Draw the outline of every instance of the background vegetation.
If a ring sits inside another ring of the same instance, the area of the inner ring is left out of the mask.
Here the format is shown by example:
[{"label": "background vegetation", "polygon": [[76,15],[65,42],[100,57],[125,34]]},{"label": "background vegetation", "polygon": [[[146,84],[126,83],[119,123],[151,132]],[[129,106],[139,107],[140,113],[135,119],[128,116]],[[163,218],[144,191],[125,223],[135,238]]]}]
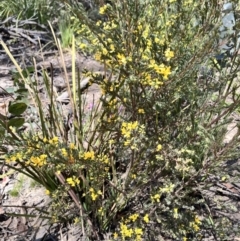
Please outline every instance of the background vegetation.
[{"label": "background vegetation", "polygon": [[[0,8],[8,16],[19,11],[22,18],[36,16],[39,22],[45,25],[47,20],[53,21],[51,13],[52,4],[58,4],[65,7],[67,23],[58,26],[62,33],[62,42],[55,40],[61,57],[63,45],[71,47],[73,72],[72,85],[68,85],[72,114],[70,126],[66,126],[62,109],[56,103],[56,97],[47,73],[43,69],[44,82],[50,105],[48,112],[44,112],[36,85],[13,59],[19,73],[18,88],[30,94],[38,111],[40,131],[19,132],[18,128],[24,121],[15,128],[6,120],[0,123],[5,130],[2,134],[2,148],[10,143],[14,150],[4,154],[6,164],[31,177],[44,186],[53,201],[49,211],[52,222],[69,222],[81,225],[84,240],[165,240],[169,238],[173,240],[200,240],[207,235],[213,235],[216,240],[225,240],[239,231],[233,229],[234,224],[230,218],[215,215],[212,208],[218,201],[208,197],[207,192],[214,184],[213,176],[224,182],[229,177],[224,165],[225,161],[238,157],[239,126],[235,124],[236,134],[226,142],[227,126],[233,123],[233,115],[239,114],[239,58],[236,50],[232,56],[225,59],[227,67],[223,68],[213,59],[219,52],[218,37],[222,14],[222,7],[219,1],[131,0],[93,2],[88,5],[76,1],[64,0],[59,3],[46,2],[46,15],[41,13],[44,4],[38,5],[33,1],[23,2],[28,6],[24,10],[7,9],[3,4]],[[101,86],[102,96],[99,103],[94,105],[90,113],[85,113],[80,82],[84,77],[90,77],[91,82]],[[105,73],[78,72],[75,68],[75,57],[76,51],[93,56],[105,66]],[[15,100],[9,108],[9,112],[19,115],[23,114],[28,105],[24,101],[24,92],[17,91]],[[222,205],[221,209],[230,212],[231,207]],[[7,47],[2,43],[4,49],[8,51]],[[19,166],[11,166],[17,162]]]}]

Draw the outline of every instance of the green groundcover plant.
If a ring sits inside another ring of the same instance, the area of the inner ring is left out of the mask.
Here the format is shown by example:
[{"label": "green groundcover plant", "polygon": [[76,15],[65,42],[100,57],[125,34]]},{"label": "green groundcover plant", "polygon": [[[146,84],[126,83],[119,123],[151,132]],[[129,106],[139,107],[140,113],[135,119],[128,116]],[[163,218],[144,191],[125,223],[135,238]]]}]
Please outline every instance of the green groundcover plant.
[{"label": "green groundcover plant", "polygon": [[[1,20],[5,19],[9,17],[15,17],[19,20],[31,20],[28,24],[33,24],[34,19],[39,24],[47,24],[47,21],[51,19],[53,20],[58,16],[56,13],[56,9],[61,10],[62,6],[59,1],[49,0],[8,0],[6,1],[4,0],[0,2],[0,18]],[[18,25],[18,22],[16,22],[16,25]]]},{"label": "green groundcover plant", "polygon": [[[4,154],[4,163],[31,177],[44,186],[53,201],[48,212],[52,222],[67,222],[80,224],[84,240],[167,240],[200,240],[207,235],[213,235],[216,240],[223,240],[240,231],[234,231],[231,219],[213,215],[212,208],[214,200],[209,201],[205,191],[213,185],[213,176],[225,181],[229,177],[223,166],[225,161],[237,156],[239,126],[235,124],[236,134],[226,142],[227,127],[233,123],[233,115],[239,113],[239,57],[235,54],[227,60],[227,68],[219,68],[214,61],[214,55],[218,53],[218,31],[222,14],[220,1],[166,0],[121,0],[105,2],[96,2],[93,6],[95,10],[90,12],[74,0],[63,1],[71,12],[71,19],[75,35],[72,39],[72,86],[66,75],[72,115],[65,116],[61,106],[57,103],[52,81],[44,69],[43,73],[49,107],[45,112],[41,103],[36,82],[31,81],[28,72],[21,69],[12,57],[20,75],[16,83],[19,89],[13,102],[10,106],[9,112],[23,114],[28,104],[24,100],[24,90],[31,95],[39,116],[39,131],[34,130],[22,133],[18,129],[24,122],[24,118],[16,121],[1,118],[2,152],[6,152],[6,146],[11,144],[13,151]],[[105,66],[105,73],[94,73],[87,71],[80,73],[75,68],[76,47],[86,54],[90,54]],[[102,94],[99,102],[95,101],[91,110],[87,112],[80,83],[83,78],[90,78],[92,82],[101,86]],[[60,42],[56,40],[61,57],[62,53]],[[229,211],[230,207],[223,206],[222,209]]]}]

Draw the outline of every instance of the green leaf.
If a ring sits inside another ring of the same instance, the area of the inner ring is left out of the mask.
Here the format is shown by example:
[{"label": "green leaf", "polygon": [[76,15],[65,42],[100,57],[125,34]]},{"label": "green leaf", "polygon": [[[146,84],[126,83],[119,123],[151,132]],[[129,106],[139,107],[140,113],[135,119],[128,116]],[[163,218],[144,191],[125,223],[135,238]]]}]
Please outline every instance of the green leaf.
[{"label": "green leaf", "polygon": [[8,125],[9,126],[15,127],[18,128],[22,126],[24,124],[25,120],[26,119],[19,117],[21,118],[14,118],[9,120]]},{"label": "green leaf", "polygon": [[5,88],[6,92],[11,93],[9,94],[15,93],[16,89],[16,87],[7,87],[9,88]]},{"label": "green leaf", "polygon": [[24,78],[30,77],[29,76],[30,74],[34,72],[35,69],[34,66],[28,66],[30,67],[25,67],[27,68],[23,69],[21,75],[17,70],[13,70],[12,73],[12,75],[14,80],[18,80],[21,79],[21,78],[23,74]]},{"label": "green leaf", "polygon": [[10,105],[8,109],[9,113],[13,114],[14,115],[20,115],[27,109],[27,105],[25,103],[21,102],[17,103],[11,104]]},{"label": "green leaf", "polygon": [[17,94],[16,100],[28,99],[27,98],[29,93],[27,89],[25,88],[19,88],[19,89],[15,91],[16,96]]}]

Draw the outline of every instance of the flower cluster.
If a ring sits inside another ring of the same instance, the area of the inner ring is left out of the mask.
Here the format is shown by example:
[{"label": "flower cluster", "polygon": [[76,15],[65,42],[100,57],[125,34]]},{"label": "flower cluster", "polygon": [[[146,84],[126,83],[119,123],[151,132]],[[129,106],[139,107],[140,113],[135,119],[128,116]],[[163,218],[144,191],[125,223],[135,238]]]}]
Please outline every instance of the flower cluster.
[{"label": "flower cluster", "polygon": [[168,48],[165,52],[165,56],[168,62],[171,58],[175,57],[174,56],[174,52],[169,49],[171,48]]},{"label": "flower cluster", "polygon": [[192,227],[195,232],[199,231],[200,229],[201,222],[198,216],[196,216],[195,215],[194,220],[193,222],[190,222],[190,227]]},{"label": "flower cluster", "polygon": [[73,164],[76,158],[77,150],[76,146],[72,143],[65,144],[60,142],[57,136],[50,138],[43,137],[42,138],[40,134],[38,135],[26,138],[26,145],[21,146],[18,151],[6,156],[6,162],[10,163],[11,162],[19,162],[25,166],[32,166],[37,168],[41,168],[47,165],[51,165],[57,158],[59,163],[59,157],[62,161],[62,163]]},{"label": "flower cluster", "polygon": [[170,66],[166,66],[163,64],[157,64],[155,60],[153,59],[151,60],[150,61],[149,68],[150,66],[150,68],[155,70],[155,72],[162,75],[163,77],[163,79],[167,80],[169,75],[171,74],[171,68]]},{"label": "flower cluster", "polygon": [[89,152],[84,152],[83,157],[84,160],[94,160],[95,159],[95,155],[93,151],[87,151]]},{"label": "flower cluster", "polygon": [[[123,240],[127,239],[125,238],[130,238],[138,241],[143,240],[143,237],[142,237],[144,233],[143,228],[141,228],[137,227],[138,225],[138,224],[142,223],[141,225],[142,227],[144,226],[143,223],[145,223],[145,224],[149,223],[149,216],[147,213],[142,219],[138,213],[133,213],[135,214],[131,214],[126,220],[122,220],[122,222],[120,222],[120,232],[119,232],[122,239]],[[117,239],[118,237],[118,233],[114,233],[114,239]]]},{"label": "flower cluster", "polygon": [[72,177],[66,179],[67,183],[71,186],[74,187],[80,183],[80,181],[76,176],[72,176]]},{"label": "flower cluster", "polygon": [[28,161],[25,163],[31,165],[41,167],[45,165],[46,165],[47,161],[47,156],[46,154],[42,154],[39,156],[32,156],[30,157],[30,161]]},{"label": "flower cluster", "polygon": [[121,129],[122,135],[125,136],[123,137],[127,139],[131,137],[132,132],[137,129],[139,125],[138,121],[134,121],[136,122],[131,122],[127,123],[127,122],[122,123],[122,127]]},{"label": "flower cluster", "polygon": [[107,4],[103,5],[101,8],[100,6],[99,12],[102,16],[103,15],[107,12],[105,11],[111,6]]},{"label": "flower cluster", "polygon": [[[158,13],[159,17],[156,26],[153,26],[146,20],[153,15],[156,14],[156,8],[149,5],[146,9],[145,15],[139,18],[136,25],[132,25],[130,29],[120,21],[118,16],[111,11],[112,5],[106,4],[99,8],[100,15],[106,15],[109,21],[97,20],[96,25],[102,30],[98,37],[94,36],[86,24],[80,24],[81,28],[76,31],[80,38],[80,47],[85,46],[85,42],[88,41],[90,46],[92,47],[91,51],[94,55],[96,60],[102,62],[112,69],[116,70],[120,68],[135,69],[134,63],[133,59],[140,63],[141,69],[145,72],[150,73],[151,78],[142,78],[141,82],[146,85],[158,89],[163,84],[163,80],[167,80],[172,72],[171,65],[167,65],[159,60],[164,58],[168,63],[174,56],[174,51],[172,50],[172,43],[163,33],[168,32],[171,36],[171,27],[178,21],[179,14],[170,13],[166,21],[166,16],[162,13]],[[124,32],[131,32],[131,41],[125,41],[125,37],[120,33],[122,32],[121,27],[126,28]],[[157,52],[160,57],[156,57],[155,52]],[[88,40],[82,40],[83,36]],[[168,29],[164,28],[168,25]],[[166,50],[166,45],[168,46]]]},{"label": "flower cluster", "polygon": [[92,188],[89,189],[90,195],[92,200],[95,201],[99,195],[102,195],[102,193],[99,189],[97,192]]},{"label": "flower cluster", "polygon": [[[137,121],[133,122],[124,122],[122,123],[121,132],[125,140],[124,145],[126,146],[130,146],[132,150],[137,149],[138,150],[136,140],[137,142],[139,139],[139,137],[145,133],[145,129],[144,125],[139,125],[139,122]],[[136,138],[136,136],[138,136],[138,140]]]}]

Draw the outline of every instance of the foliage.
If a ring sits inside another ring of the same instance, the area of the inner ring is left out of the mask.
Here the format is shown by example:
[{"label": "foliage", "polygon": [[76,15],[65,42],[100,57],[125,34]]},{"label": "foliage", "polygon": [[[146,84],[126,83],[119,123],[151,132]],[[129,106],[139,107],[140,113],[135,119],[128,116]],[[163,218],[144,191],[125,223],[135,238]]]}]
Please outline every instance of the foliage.
[{"label": "foliage", "polygon": [[[213,185],[211,177],[218,173],[220,179],[226,179],[226,171],[223,167],[224,161],[236,157],[239,133],[239,126],[235,126],[237,132],[227,143],[225,139],[228,125],[232,122],[232,114],[236,113],[240,100],[238,92],[239,84],[239,58],[236,54],[230,60],[227,68],[217,69],[211,59],[218,50],[217,40],[221,11],[218,1],[132,0],[110,1],[111,4],[98,5],[97,17],[89,18],[88,13],[70,0],[62,0],[71,7],[73,18],[73,28],[76,32],[77,45],[81,50],[91,54],[106,67],[105,74],[85,72],[80,75],[75,68],[75,38],[72,39],[72,87],[66,75],[72,114],[66,117],[61,106],[57,102],[50,78],[43,69],[45,87],[48,97],[49,110],[44,111],[37,88],[37,82],[31,82],[29,76],[21,76],[19,83],[23,81],[31,94],[39,115],[39,132],[22,133],[6,127],[6,140],[10,139],[16,150],[4,157],[8,165],[16,161],[20,167],[12,167],[29,176],[46,187],[48,194],[52,197],[51,214],[53,222],[73,221],[81,226],[84,237],[91,240],[102,240],[110,233],[111,239],[130,240],[151,240],[171,238],[175,240],[197,240],[207,234],[213,234],[216,239],[223,240],[233,233],[231,219],[213,218],[206,191]],[[100,85],[102,89],[102,96],[99,104],[95,103],[94,109],[87,113],[84,106],[80,84],[83,77],[91,77],[91,82]],[[61,57],[62,51],[59,42],[57,41]],[[22,71],[15,61],[21,75]],[[7,127],[2,120],[2,126]]]},{"label": "foliage", "polygon": [[66,16],[66,14],[65,12],[59,22],[59,28],[61,36],[61,44],[63,48],[66,48],[71,46],[72,42],[72,37],[74,34],[74,30],[72,26],[70,16]]},{"label": "foliage", "polygon": [[54,18],[58,17],[58,11],[56,11],[56,9],[61,10],[62,6],[59,1],[49,0],[21,0],[15,1],[17,0],[9,0],[7,1],[1,1],[0,4],[0,19],[3,20],[8,17],[16,17],[20,20],[37,20],[38,25],[39,24],[45,24],[45,26],[50,19],[54,20]]}]

